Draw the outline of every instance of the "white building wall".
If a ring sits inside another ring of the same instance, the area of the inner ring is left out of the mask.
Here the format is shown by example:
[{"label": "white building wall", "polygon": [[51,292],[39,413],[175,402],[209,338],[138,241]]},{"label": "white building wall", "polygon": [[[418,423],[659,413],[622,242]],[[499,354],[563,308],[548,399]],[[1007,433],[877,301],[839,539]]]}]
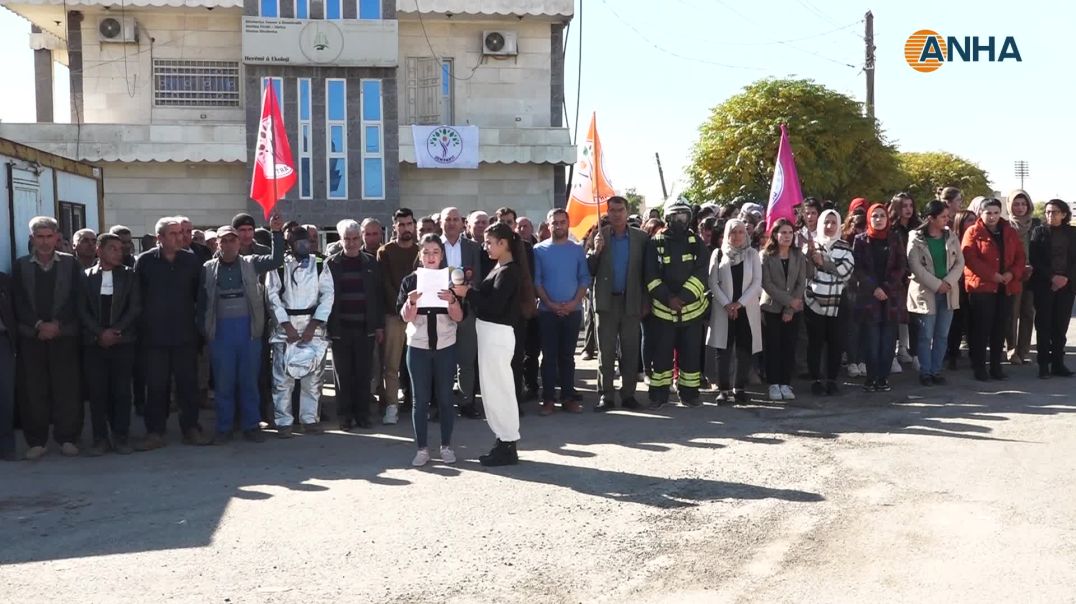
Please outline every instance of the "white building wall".
[{"label": "white building wall", "polygon": [[96,180],[75,174],[63,172],[56,172],[57,187],[56,198],[59,201],[82,204],[85,208],[86,227],[100,233],[100,228],[98,212],[98,185]]},{"label": "white building wall", "polygon": [[[454,86],[454,120],[456,125],[477,125],[481,127],[550,127],[551,69],[551,31],[549,21],[508,19],[483,21],[467,20],[452,21],[428,15],[423,19],[430,40],[428,44],[418,20],[399,21],[400,66],[398,78],[401,125],[407,113],[406,76],[403,72],[407,57],[431,57],[430,44],[440,57],[453,59],[455,75]],[[482,32],[491,30],[517,32],[519,56],[509,57],[482,57]],[[472,75],[470,70],[479,65]]]},{"label": "white building wall", "polygon": [[210,12],[203,8],[171,9],[153,7],[140,10],[127,8],[125,12],[137,20],[139,33],[139,44],[98,43],[98,20],[104,16],[118,17],[118,10],[87,9],[82,25],[83,49],[84,123],[117,123],[142,124],[175,121],[244,122],[243,106],[232,108],[154,108],[152,59],[216,60],[241,61],[240,10],[219,8]]},{"label": "white building wall", "polygon": [[410,208],[418,215],[429,215],[451,205],[457,207],[465,214],[475,210],[481,210],[491,213],[499,207],[507,206],[516,210],[519,216],[527,216],[537,224],[545,219],[546,212],[553,207],[553,166],[536,164],[481,164],[477,170],[456,170],[418,169],[414,164],[401,164],[401,206]]},{"label": "white building wall", "polygon": [[233,215],[247,210],[246,200],[249,193],[249,177],[244,164],[159,162],[139,163],[103,163],[105,178],[105,226],[123,224],[131,228],[135,236],[153,232],[154,225],[161,216],[187,215],[197,227],[215,227],[230,223]]}]

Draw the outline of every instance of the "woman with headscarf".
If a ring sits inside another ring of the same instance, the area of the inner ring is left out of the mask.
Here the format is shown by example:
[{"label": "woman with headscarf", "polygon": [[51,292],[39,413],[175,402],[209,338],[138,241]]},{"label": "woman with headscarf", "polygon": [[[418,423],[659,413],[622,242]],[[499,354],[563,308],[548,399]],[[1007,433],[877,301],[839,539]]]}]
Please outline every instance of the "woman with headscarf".
[{"label": "woman with headscarf", "polygon": [[[851,246],[840,237],[840,216],[835,210],[825,210],[819,217],[811,251],[806,259],[815,267],[807,282],[805,293],[805,311],[808,339],[808,369],[813,382],[812,393],[816,395],[832,395],[838,393],[837,378],[844,341],[840,321],[842,294],[853,272],[854,260]],[[824,384],[821,365],[823,348],[825,352],[826,370]]]},{"label": "woman with headscarf", "polygon": [[1032,273],[1029,283],[1034,290],[1039,377],[1046,378],[1053,376],[1070,377],[1074,373],[1064,365],[1066,335],[1076,290],[1076,231],[1070,224],[1071,211],[1067,203],[1059,199],[1053,199],[1047,202],[1045,209],[1046,224],[1034,228],[1030,244]]},{"label": "woman with headscarf", "polygon": [[[1025,267],[1024,286],[1020,293],[1013,295],[1013,305],[1009,325],[1006,334],[1008,349],[1007,357],[1010,363],[1016,365],[1027,363],[1030,357],[1030,343],[1035,317],[1034,294],[1028,282],[1033,272],[1030,265]],[[1009,223],[1018,233],[1025,248],[1025,252],[1030,260],[1030,244],[1032,232],[1041,224],[1041,220],[1033,216],[1035,205],[1026,191],[1017,189],[1011,192],[1008,199]]]},{"label": "woman with headscarf", "polygon": [[[718,376],[710,381],[718,383],[719,393],[717,399],[718,404],[745,403],[748,399],[745,389],[752,364],[752,356],[762,350],[760,297],[762,292],[762,268],[759,253],[751,246],[747,226],[743,220],[731,219],[726,224],[721,247],[713,252],[710,263],[708,283],[713,296],[707,342],[707,346],[718,350]],[[735,381],[730,385],[730,367],[734,355],[737,359]]]},{"label": "woman with headscarf", "polygon": [[1027,263],[1023,247],[1014,229],[1001,218],[1001,201],[991,198],[981,202],[979,219],[963,234],[962,249],[965,259],[964,279],[969,301],[968,308],[974,328],[969,331],[969,351],[976,380],[985,381],[992,379],[1003,380],[1007,377],[1001,369],[1003,354],[1006,319],[1011,309],[1011,296],[1022,289],[1022,276]]},{"label": "woman with headscarf", "polygon": [[853,245],[855,272],[858,288],[855,317],[864,333],[867,374],[863,389],[867,392],[886,392],[891,390],[888,380],[895,351],[897,325],[907,316],[904,281],[907,270],[906,254],[897,237],[890,229],[887,211],[883,204],[875,203],[867,210],[867,231],[856,236]]}]

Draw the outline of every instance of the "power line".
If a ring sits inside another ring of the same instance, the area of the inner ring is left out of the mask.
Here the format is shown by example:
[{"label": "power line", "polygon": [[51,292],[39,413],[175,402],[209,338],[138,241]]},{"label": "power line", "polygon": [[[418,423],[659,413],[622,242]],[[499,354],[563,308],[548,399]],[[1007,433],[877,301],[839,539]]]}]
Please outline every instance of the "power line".
[{"label": "power line", "polygon": [[[431,53],[438,63],[443,65],[443,60],[439,54],[435,51],[433,47],[422,17],[422,11],[418,4],[418,0],[414,0],[416,12],[426,42]],[[477,70],[482,64],[484,56],[480,55],[478,61],[466,77],[458,77],[452,72],[455,70],[447,70],[448,76],[452,79],[460,81],[466,81],[473,78]],[[446,70],[442,68],[441,72],[445,74]]]},{"label": "power line", "polygon": [[[858,69],[858,66],[840,60],[834,59],[818,53],[794,45],[786,41],[779,41],[778,44],[798,51],[835,64],[845,66],[854,69]],[[744,14],[723,0],[716,0],[719,4],[745,21],[761,28],[765,29],[765,27],[752,18]],[[845,28],[850,26],[843,26],[836,31],[838,31]],[[862,22],[861,20],[856,23]]]},{"label": "power line", "polygon": [[726,68],[748,70],[765,71],[763,68],[730,64],[713,61],[697,57],[684,55],[668,49],[656,43],[649,38],[635,26],[626,20],[619,13],[618,14],[606,0],[601,0],[603,5],[622,23],[638,35],[640,39],[653,47],[657,50],[670,56],[684,60],[692,61]]}]

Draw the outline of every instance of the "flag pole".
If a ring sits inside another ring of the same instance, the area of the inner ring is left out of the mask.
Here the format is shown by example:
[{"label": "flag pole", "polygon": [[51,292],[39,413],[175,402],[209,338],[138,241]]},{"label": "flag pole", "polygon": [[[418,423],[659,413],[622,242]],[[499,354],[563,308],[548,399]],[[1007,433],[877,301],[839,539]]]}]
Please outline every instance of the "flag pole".
[{"label": "flag pole", "polygon": [[[270,109],[269,116],[269,140],[273,140],[273,147],[271,155],[272,159],[273,191],[273,208],[275,211],[275,205],[279,199],[278,197],[277,182],[276,157],[276,143],[273,137],[275,134],[274,112]],[[275,91],[273,87],[272,77],[269,80],[269,88],[267,93],[271,94],[275,105],[276,104]]]}]

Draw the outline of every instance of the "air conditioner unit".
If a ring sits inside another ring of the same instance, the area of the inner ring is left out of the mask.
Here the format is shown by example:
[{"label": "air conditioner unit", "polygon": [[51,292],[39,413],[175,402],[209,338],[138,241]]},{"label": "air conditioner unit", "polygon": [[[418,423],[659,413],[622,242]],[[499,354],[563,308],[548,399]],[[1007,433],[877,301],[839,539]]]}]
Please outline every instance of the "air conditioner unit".
[{"label": "air conditioner unit", "polygon": [[517,43],[517,33],[508,31],[484,31],[482,35],[483,55],[502,56],[513,56],[518,54]]},{"label": "air conditioner unit", "polygon": [[114,17],[109,16],[98,19],[98,40],[102,43],[138,43],[138,38],[137,26],[134,17],[128,16]]}]

